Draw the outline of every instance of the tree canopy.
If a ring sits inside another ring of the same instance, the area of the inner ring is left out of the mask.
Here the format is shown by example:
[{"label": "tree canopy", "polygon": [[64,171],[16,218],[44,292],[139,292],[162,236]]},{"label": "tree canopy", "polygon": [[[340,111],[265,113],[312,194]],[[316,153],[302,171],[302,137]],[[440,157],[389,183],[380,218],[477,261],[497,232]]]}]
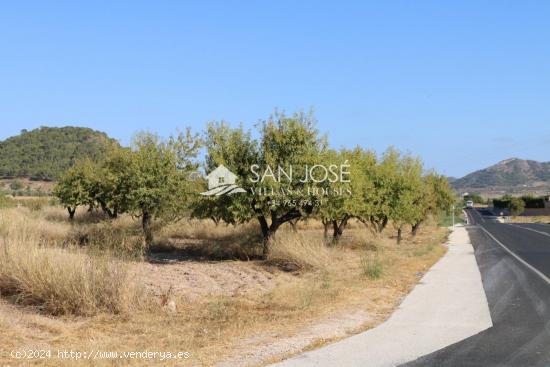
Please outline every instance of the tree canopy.
[{"label": "tree canopy", "polygon": [[[130,148],[111,146],[101,159],[83,159],[63,174],[54,192],[73,218],[77,206],[82,205],[102,209],[112,219],[124,212],[141,218],[146,246],[153,244],[153,221],[159,223],[191,217],[212,219],[216,223],[236,224],[257,220],[263,237],[263,255],[268,256],[273,238],[281,225],[312,217],[320,219],[325,226],[325,234],[332,226],[332,243],[338,242],[350,220],[358,220],[375,233],[381,233],[390,223],[397,232],[397,242],[401,241],[403,228],[409,226],[414,236],[426,218],[450,209],[455,196],[446,179],[434,172],[426,172],[420,159],[390,148],[380,156],[371,151],[358,147],[351,149],[334,149],[329,147],[326,137],[319,134],[313,113],[300,113],[289,115],[276,111],[269,118],[258,122],[256,134],[239,127],[231,127],[222,121],[209,123],[202,138],[185,131],[165,140],[152,133],[141,133],[136,136]],[[202,173],[210,173],[222,165],[231,172],[232,185],[238,186],[240,192],[229,195],[220,195],[226,191],[206,191],[206,180],[201,175],[196,157],[202,144],[206,148]]]}]

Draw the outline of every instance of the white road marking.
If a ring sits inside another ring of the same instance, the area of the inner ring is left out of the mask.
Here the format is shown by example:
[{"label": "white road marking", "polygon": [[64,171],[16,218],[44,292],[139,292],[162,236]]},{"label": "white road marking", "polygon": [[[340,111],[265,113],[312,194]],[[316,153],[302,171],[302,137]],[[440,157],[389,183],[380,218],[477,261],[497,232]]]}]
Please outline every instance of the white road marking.
[{"label": "white road marking", "polygon": [[541,231],[526,227],[516,224],[507,224],[511,226],[520,228],[544,235],[550,237],[550,234],[546,232]]},{"label": "white road marking", "polygon": [[501,242],[497,239],[488,231],[484,228],[480,226],[479,227],[498,244],[503,248],[511,255],[519,261],[524,265],[535,273],[545,281],[549,284],[550,284],[550,279],[545,275],[537,269],[535,268],[527,262],[517,255]]}]

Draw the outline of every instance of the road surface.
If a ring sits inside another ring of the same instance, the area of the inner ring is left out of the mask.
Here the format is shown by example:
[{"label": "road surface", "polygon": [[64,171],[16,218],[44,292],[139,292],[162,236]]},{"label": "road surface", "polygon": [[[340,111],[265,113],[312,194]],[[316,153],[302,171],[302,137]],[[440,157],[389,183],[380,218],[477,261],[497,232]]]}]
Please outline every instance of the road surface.
[{"label": "road surface", "polygon": [[403,365],[408,367],[419,366],[457,367],[464,366],[514,366],[523,367],[550,366],[550,226],[539,224],[508,224],[498,223],[486,213],[468,209],[470,224],[468,230],[475,252],[490,310],[493,327],[462,341]]}]

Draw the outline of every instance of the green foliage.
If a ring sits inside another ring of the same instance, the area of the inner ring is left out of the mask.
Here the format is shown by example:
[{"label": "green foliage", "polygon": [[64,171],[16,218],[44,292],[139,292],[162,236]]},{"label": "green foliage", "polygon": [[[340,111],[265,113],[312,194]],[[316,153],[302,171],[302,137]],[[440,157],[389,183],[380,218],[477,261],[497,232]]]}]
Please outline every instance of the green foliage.
[{"label": "green foliage", "polygon": [[371,279],[377,279],[382,277],[383,273],[383,267],[379,258],[376,254],[374,255],[366,255],[361,258],[361,272],[362,276],[367,277]]},{"label": "green foliage", "polygon": [[426,200],[427,191],[422,180],[422,163],[417,159],[407,156],[399,159],[396,153],[391,153],[398,161],[392,176],[393,180],[390,195],[391,209],[390,214],[390,218],[398,231],[398,243],[401,239],[401,230],[404,225],[414,223],[421,219],[426,215],[422,211],[422,207],[420,203]]},{"label": "green foliage", "polygon": [[365,218],[366,207],[369,203],[363,200],[373,189],[373,185],[371,172],[376,169],[376,155],[372,152],[357,147],[352,150],[341,150],[340,152],[333,150],[327,150],[321,153],[321,161],[326,165],[331,165],[334,167],[346,166],[349,173],[349,182],[337,180],[336,182],[325,181],[320,187],[327,192],[334,192],[343,193],[340,195],[330,194],[324,197],[321,205],[317,210],[316,214],[327,226],[332,224],[333,232],[332,242],[336,243],[339,239],[351,218]]},{"label": "green foliage", "polygon": [[524,211],[525,209],[525,204],[523,200],[520,198],[514,197],[510,200],[508,209],[510,210],[510,214],[513,216],[521,215]]},{"label": "green foliage", "polygon": [[505,195],[498,199],[493,199],[493,207],[502,209],[505,208],[509,210],[511,215],[516,216],[522,214],[526,208],[526,204],[523,198],[515,197],[510,196],[512,195]]},{"label": "green foliage", "polygon": [[[153,244],[153,219],[158,225],[187,216],[234,224],[258,220],[263,236],[263,257],[267,256],[274,235],[282,224],[313,216],[321,219],[326,227],[333,226],[333,243],[341,236],[349,220],[353,218],[362,222],[374,232],[381,233],[390,222],[397,228],[399,242],[404,226],[411,226],[413,234],[427,218],[449,210],[455,198],[446,178],[430,171],[426,174],[419,159],[390,148],[378,160],[375,153],[361,148],[336,150],[328,148],[326,138],[319,135],[314,116],[310,113],[296,113],[290,116],[276,112],[266,120],[259,122],[257,138],[241,127],[232,128],[223,122],[208,124],[202,140],[188,131],[164,140],[153,134],[141,133],[136,136],[131,148],[109,147],[100,159],[81,159],[63,174],[54,192],[72,217],[77,207],[83,205],[93,208],[100,208],[112,219],[124,212],[141,218],[146,246]],[[205,180],[197,175],[198,165],[195,160],[203,140],[206,150],[204,170],[210,172],[222,164],[237,176],[236,185],[244,189],[246,193],[216,196],[202,196],[198,194],[207,189]],[[317,175],[328,169],[327,176],[339,172],[334,179],[306,180],[314,167],[320,168]]]},{"label": "green foliage", "polygon": [[472,201],[475,203],[482,204],[486,204],[487,202],[486,200],[482,198],[479,194],[475,193],[469,193],[469,194],[464,196],[464,203],[467,201]]},{"label": "green foliage", "polygon": [[43,127],[30,131],[22,131],[20,135],[12,137],[0,142],[0,177],[30,177],[35,179],[50,180],[59,178],[65,170],[72,166],[75,162],[87,158],[95,160],[101,159],[111,145],[118,145],[115,140],[111,139],[104,133],[87,128],[75,127],[64,127],[60,128],[48,127]]},{"label": "green foliage", "polygon": [[198,152],[199,144],[196,138],[188,130],[185,136],[181,134],[166,141],[162,141],[158,136],[148,133],[141,133],[135,137],[129,163],[128,192],[130,207],[130,211],[138,215],[145,213],[170,220],[178,218],[187,209],[192,196],[198,192],[194,187],[191,175],[195,172],[198,167],[194,160]]},{"label": "green foliage", "polygon": [[99,161],[85,160],[80,162],[66,171],[55,188],[54,193],[68,210],[71,220],[78,205],[87,205],[92,208],[98,206],[111,218],[116,218],[120,214],[126,212],[141,217],[146,245],[150,246],[153,242],[153,230],[152,223],[155,218],[167,222],[178,219],[190,210],[189,205],[194,199],[200,187],[190,175],[197,170],[197,165],[194,161],[199,148],[199,140],[187,131],[164,141],[154,134],[142,133],[135,136],[132,149],[122,148],[112,148],[105,158]]},{"label": "green foliage", "polygon": [[[260,223],[264,240],[264,256],[267,256],[269,240],[283,223],[311,214],[314,207],[314,202],[320,199],[320,195],[313,191],[307,191],[306,184],[295,179],[290,180],[283,177],[279,181],[269,174],[264,177],[264,171],[281,169],[289,170],[291,165],[294,175],[304,177],[307,166],[311,167],[319,162],[320,153],[325,149],[326,143],[318,134],[312,114],[297,113],[289,117],[283,113],[276,112],[268,119],[258,124],[260,136],[258,140],[252,139],[250,132],[245,132],[242,127],[233,129],[222,123],[212,123],[208,127],[205,139],[207,148],[206,169],[209,171],[222,164],[239,177],[238,185],[253,195],[231,195],[229,201],[209,201],[213,204],[225,204],[225,209],[219,209],[220,217],[229,222],[240,222],[249,220],[255,217]],[[257,193],[269,191],[267,195],[257,195]],[[203,210],[203,215],[206,216],[212,213]],[[250,169],[253,165],[257,165],[255,170]],[[260,175],[255,176],[254,172]]]},{"label": "green foliage", "polygon": [[0,209],[4,208],[8,208],[13,207],[16,205],[16,202],[11,198],[7,196],[6,195],[5,193],[0,191]]},{"label": "green foliage", "polygon": [[86,160],[66,170],[55,187],[53,192],[56,197],[58,197],[62,205],[66,207],[69,213],[70,219],[73,219],[76,209],[78,206],[91,203],[91,195],[89,191],[92,172],[88,167],[94,163],[92,161]]},{"label": "green foliage", "polygon": [[493,201],[493,206],[496,208],[507,208],[509,207],[512,196],[509,195],[505,195],[500,198],[494,198]]},{"label": "green foliage", "polygon": [[[213,122],[208,124],[204,138],[207,153],[205,167],[206,172],[210,172],[222,164],[238,176],[236,184],[248,191],[250,187],[250,180],[252,176],[250,169],[252,165],[258,163],[259,157],[258,142],[252,139],[250,132],[245,132],[241,125],[239,128],[232,128],[223,122]],[[222,221],[229,224],[244,223],[255,217],[252,201],[250,195],[229,195],[212,197],[198,196],[193,206],[192,217],[212,219],[216,223]]]}]

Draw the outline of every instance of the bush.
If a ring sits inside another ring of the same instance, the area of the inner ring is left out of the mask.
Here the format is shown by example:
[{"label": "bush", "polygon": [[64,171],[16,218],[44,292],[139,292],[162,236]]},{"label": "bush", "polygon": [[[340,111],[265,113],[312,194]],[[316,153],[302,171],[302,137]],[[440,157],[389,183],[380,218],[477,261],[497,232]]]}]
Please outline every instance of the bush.
[{"label": "bush", "polygon": [[15,180],[10,183],[10,189],[14,191],[17,191],[23,189],[24,185],[22,181],[18,180]]},{"label": "bush", "polygon": [[377,254],[370,254],[362,257],[361,260],[361,265],[362,275],[369,278],[373,279],[377,279],[383,276],[383,269],[382,264]]},{"label": "bush", "polygon": [[512,198],[510,201],[509,208],[511,215],[515,216],[520,215],[524,212],[525,208],[525,204],[523,200],[520,198]]}]

